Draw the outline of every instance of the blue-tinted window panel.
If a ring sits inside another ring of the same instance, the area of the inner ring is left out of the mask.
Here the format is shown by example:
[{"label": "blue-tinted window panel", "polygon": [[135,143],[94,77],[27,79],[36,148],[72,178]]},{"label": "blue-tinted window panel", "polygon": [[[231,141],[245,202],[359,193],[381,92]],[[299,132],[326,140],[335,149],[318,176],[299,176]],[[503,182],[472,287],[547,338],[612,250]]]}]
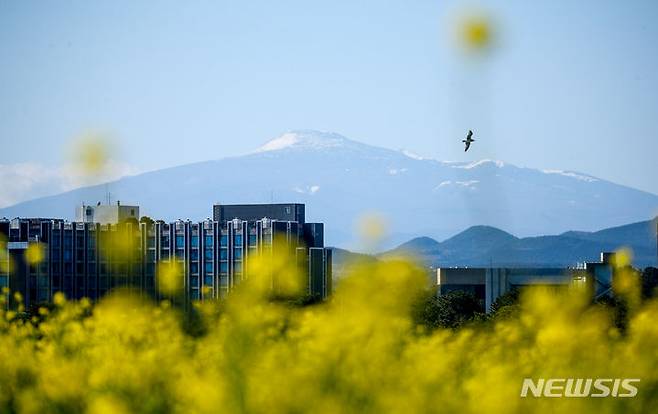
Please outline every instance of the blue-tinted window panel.
[{"label": "blue-tinted window panel", "polygon": [[198,263],[191,263],[190,266],[190,272],[195,274],[198,273],[199,269],[199,267]]},{"label": "blue-tinted window panel", "polygon": [[212,246],[213,244],[213,237],[209,235],[206,235],[205,238],[205,246]]},{"label": "blue-tinted window panel", "polygon": [[184,236],[182,235],[177,235],[175,241],[177,249],[178,248],[183,248],[184,246]]},{"label": "blue-tinted window panel", "polygon": [[235,249],[234,250],[234,258],[237,260],[242,258],[242,250],[241,248],[237,248]]},{"label": "blue-tinted window panel", "polygon": [[228,256],[228,250],[225,248],[221,248],[220,251],[220,260],[227,260]]},{"label": "blue-tinted window panel", "polygon": [[205,276],[204,280],[204,284],[207,286],[212,286],[213,284],[213,277],[211,276]]},{"label": "blue-tinted window panel", "polygon": [[228,236],[226,235],[221,235],[220,238],[220,246],[227,246],[228,244]]},{"label": "blue-tinted window panel", "polygon": [[195,261],[199,259],[199,251],[196,249],[192,249],[190,252],[190,259],[193,261]]},{"label": "blue-tinted window panel", "polygon": [[199,245],[199,238],[200,237],[192,235],[194,236],[191,236],[191,245],[195,247],[198,247]]},{"label": "blue-tinted window panel", "polygon": [[213,250],[211,249],[206,249],[204,252],[204,256],[206,260],[213,260]]},{"label": "blue-tinted window panel", "polygon": [[242,235],[238,234],[235,234],[234,237],[234,244],[237,245],[241,245],[242,243]]},{"label": "blue-tinted window panel", "polygon": [[252,246],[256,245],[257,240],[257,236],[254,234],[250,234],[248,238],[248,243],[251,247]]},{"label": "blue-tinted window panel", "polygon": [[204,266],[205,266],[205,273],[212,273],[213,271],[213,263],[210,263],[206,262]]},{"label": "blue-tinted window panel", "polygon": [[220,262],[220,272],[223,273],[227,273],[228,271],[228,263],[226,262]]}]

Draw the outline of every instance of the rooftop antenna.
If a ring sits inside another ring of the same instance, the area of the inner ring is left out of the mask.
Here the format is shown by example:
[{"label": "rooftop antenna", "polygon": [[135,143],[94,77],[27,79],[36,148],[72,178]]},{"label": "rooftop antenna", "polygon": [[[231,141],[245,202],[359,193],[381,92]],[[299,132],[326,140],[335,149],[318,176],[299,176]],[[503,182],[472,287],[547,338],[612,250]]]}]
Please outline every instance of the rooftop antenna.
[{"label": "rooftop antenna", "polygon": [[106,201],[107,205],[110,205],[111,203],[111,195],[109,191],[109,183],[106,183],[105,185],[106,197]]}]

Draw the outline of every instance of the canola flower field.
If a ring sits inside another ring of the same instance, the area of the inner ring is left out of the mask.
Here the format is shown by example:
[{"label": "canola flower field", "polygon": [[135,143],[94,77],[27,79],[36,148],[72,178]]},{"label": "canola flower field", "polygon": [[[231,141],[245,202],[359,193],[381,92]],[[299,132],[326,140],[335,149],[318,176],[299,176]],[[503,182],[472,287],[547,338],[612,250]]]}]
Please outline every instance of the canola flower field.
[{"label": "canola flower field", "polygon": [[[616,329],[609,309],[594,305],[576,289],[562,294],[536,291],[523,295],[519,314],[491,322],[470,324],[455,330],[439,329],[430,331],[415,324],[411,314],[412,305],[428,290],[425,272],[405,261],[355,265],[349,275],[341,281],[330,301],[308,306],[292,306],[285,298],[294,296],[300,287],[295,272],[281,261],[273,271],[277,276],[277,297],[272,296],[272,278],[253,276],[246,280],[224,301],[192,304],[198,329],[190,331],[185,315],[190,314],[169,301],[156,302],[117,292],[94,305],[85,300],[73,302],[57,294],[54,308],[40,308],[32,318],[21,317],[21,308],[0,311],[0,413],[168,413],[303,413],[445,413],[612,412],[637,413],[656,412],[658,405],[658,303],[638,301],[632,278],[621,278],[616,290],[629,298],[629,323],[625,333]],[[635,398],[551,398],[519,397],[523,378],[639,378]]]}]

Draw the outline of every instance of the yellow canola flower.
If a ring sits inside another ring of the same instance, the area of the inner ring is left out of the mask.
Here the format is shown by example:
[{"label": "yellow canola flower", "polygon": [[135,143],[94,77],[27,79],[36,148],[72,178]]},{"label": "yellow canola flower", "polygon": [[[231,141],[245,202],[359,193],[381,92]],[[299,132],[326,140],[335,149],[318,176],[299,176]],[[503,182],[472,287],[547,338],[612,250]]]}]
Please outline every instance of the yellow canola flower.
[{"label": "yellow canola flower", "polygon": [[28,264],[33,265],[39,264],[44,260],[45,256],[45,246],[41,243],[30,243],[28,247],[25,252],[25,258]]},{"label": "yellow canola flower", "polygon": [[[627,330],[617,329],[611,309],[592,305],[582,290],[531,289],[522,292],[518,315],[475,323],[456,329],[419,329],[412,312],[419,300],[431,292],[425,270],[403,260],[363,263],[349,267],[328,301],[307,306],[296,305],[293,300],[307,288],[294,252],[287,252],[287,259],[257,260],[250,264],[252,271],[225,300],[204,302],[187,309],[175,299],[153,302],[124,291],[110,294],[95,304],[65,299],[62,293],[54,294],[55,309],[39,308],[39,319],[32,322],[12,309],[0,312],[0,349],[12,358],[0,358],[0,412],[39,412],[146,413],[154,412],[197,413],[232,412],[303,413],[307,412],[336,413],[459,412],[468,413],[550,413],[559,412],[598,413],[655,412],[658,404],[651,389],[658,381],[656,344],[658,340],[658,301],[640,303],[630,311]],[[641,378],[636,398],[520,398],[523,378]],[[159,285],[176,294],[183,287],[183,269],[176,265],[162,265],[157,274]]]},{"label": "yellow canola flower", "polygon": [[455,44],[464,51],[476,55],[482,55],[492,49],[496,43],[498,30],[493,18],[487,11],[476,9],[462,9],[453,17],[451,22],[452,30],[452,39]]},{"label": "yellow canola flower", "polygon": [[95,175],[103,173],[107,166],[110,156],[110,140],[106,135],[98,132],[87,132],[74,141],[74,160],[76,165],[84,174]]},{"label": "yellow canola flower", "polygon": [[168,263],[162,262],[158,264],[157,274],[157,278],[161,292],[168,295],[173,295],[181,292],[183,285],[183,270],[181,265],[177,262]]},{"label": "yellow canola flower", "polygon": [[481,49],[486,47],[490,44],[492,36],[492,29],[491,22],[485,17],[481,15],[476,15],[465,18],[460,27],[460,37],[463,43],[470,48],[477,49]]},{"label": "yellow canola flower", "polygon": [[64,293],[60,292],[56,292],[53,296],[53,303],[58,306],[63,306],[66,302],[66,298]]}]

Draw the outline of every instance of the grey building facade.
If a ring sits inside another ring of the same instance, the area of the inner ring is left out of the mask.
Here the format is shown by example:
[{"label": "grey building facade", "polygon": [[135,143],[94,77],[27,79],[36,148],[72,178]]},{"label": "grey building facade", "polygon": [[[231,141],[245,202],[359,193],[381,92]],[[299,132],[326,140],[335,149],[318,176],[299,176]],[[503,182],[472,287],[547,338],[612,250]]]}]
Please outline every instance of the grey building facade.
[{"label": "grey building facade", "polygon": [[511,290],[534,286],[541,286],[560,290],[575,285],[585,286],[593,297],[599,297],[611,293],[613,276],[612,253],[601,253],[601,262],[588,262],[572,268],[472,268],[464,267],[442,268],[436,269],[436,280],[437,294],[442,295],[454,291],[462,291],[472,293],[483,302],[485,312],[489,312],[496,299]]}]

